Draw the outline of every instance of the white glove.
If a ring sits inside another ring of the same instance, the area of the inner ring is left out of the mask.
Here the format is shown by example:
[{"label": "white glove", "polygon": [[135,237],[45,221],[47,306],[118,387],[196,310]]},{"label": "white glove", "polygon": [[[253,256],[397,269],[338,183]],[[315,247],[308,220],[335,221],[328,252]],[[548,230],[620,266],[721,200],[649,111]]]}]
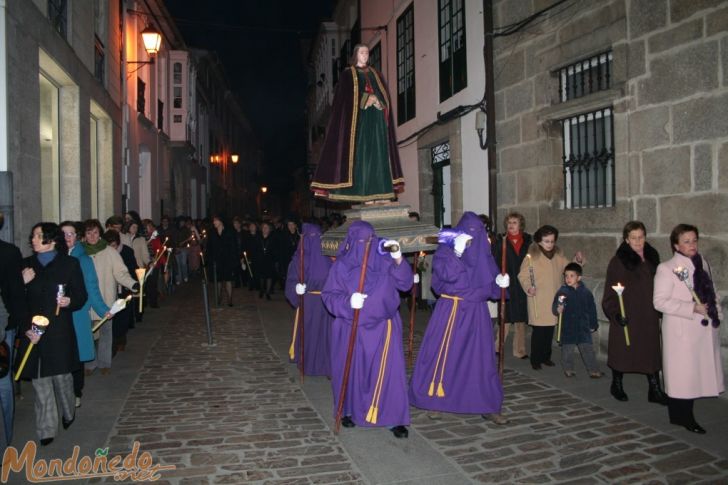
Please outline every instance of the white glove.
[{"label": "white glove", "polygon": [[350,302],[350,304],[353,309],[360,309],[363,307],[364,301],[367,297],[367,295],[357,292],[356,292],[351,295]]},{"label": "white glove", "polygon": [[472,236],[465,234],[460,234],[455,238],[454,242],[454,246],[453,248],[456,256],[461,257],[463,253],[467,246],[468,241],[472,240]]},{"label": "white glove", "polygon": [[247,270],[247,267],[245,263],[243,261],[241,264],[241,268],[243,271]]},{"label": "white glove", "polygon": [[414,276],[414,284],[419,284],[420,282],[420,278],[419,274],[415,273]]},{"label": "white glove", "polygon": [[[386,240],[383,245],[384,247],[399,246],[398,242],[394,240]],[[402,257],[401,249],[395,252],[391,252],[390,255],[393,259],[398,259]]]},{"label": "white glove", "polygon": [[508,274],[498,274],[495,279],[496,284],[501,288],[508,288],[510,284],[510,278]]},{"label": "white glove", "polygon": [[297,283],[299,284],[296,284],[296,294],[300,296],[305,294],[306,292],[306,285],[301,283]]}]

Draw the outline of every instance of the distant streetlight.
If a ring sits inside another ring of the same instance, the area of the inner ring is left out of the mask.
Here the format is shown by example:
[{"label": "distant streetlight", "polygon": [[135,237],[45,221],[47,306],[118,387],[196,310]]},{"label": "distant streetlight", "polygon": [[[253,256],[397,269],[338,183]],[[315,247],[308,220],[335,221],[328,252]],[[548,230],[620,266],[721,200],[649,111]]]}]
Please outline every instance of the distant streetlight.
[{"label": "distant streetlight", "polygon": [[268,190],[267,186],[262,186],[260,189],[262,193],[266,194]]},{"label": "distant streetlight", "polygon": [[237,164],[239,160],[239,155],[235,154],[233,154],[232,153],[231,158],[233,164]]}]

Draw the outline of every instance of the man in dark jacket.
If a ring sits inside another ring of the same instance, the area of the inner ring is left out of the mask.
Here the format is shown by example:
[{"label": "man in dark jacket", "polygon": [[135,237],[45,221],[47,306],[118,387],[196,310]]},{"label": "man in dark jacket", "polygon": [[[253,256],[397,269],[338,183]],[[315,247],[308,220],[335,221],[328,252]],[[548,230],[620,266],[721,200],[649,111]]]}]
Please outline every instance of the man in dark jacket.
[{"label": "man in dark jacket", "polygon": [[[500,270],[502,264],[503,252],[505,248],[505,258],[506,272],[510,277],[511,285],[508,292],[509,298],[506,303],[505,322],[514,325],[515,333],[512,344],[513,356],[522,359],[528,358],[526,351],[526,328],[528,321],[527,297],[517,277],[522,263],[532,242],[532,236],[525,232],[525,219],[523,215],[516,212],[507,214],[504,220],[505,233],[497,235],[496,240],[492,247],[495,260]],[[508,324],[505,328],[504,342],[509,332]],[[498,341],[496,336],[496,346]]]},{"label": "man in dark jacket", "polygon": [[[4,337],[0,336],[0,342],[4,341],[7,346],[8,362],[12,364],[15,335],[20,322],[27,317],[28,313],[22,276],[22,256],[19,248],[12,244],[0,240],[0,296],[2,300],[0,304],[0,335],[4,331]],[[5,446],[1,446],[0,449],[4,449],[10,442],[13,432],[14,401],[12,375],[12,366],[10,365],[7,376],[0,378],[0,403],[3,415]],[[4,223],[4,215],[0,211],[0,230]]]}]

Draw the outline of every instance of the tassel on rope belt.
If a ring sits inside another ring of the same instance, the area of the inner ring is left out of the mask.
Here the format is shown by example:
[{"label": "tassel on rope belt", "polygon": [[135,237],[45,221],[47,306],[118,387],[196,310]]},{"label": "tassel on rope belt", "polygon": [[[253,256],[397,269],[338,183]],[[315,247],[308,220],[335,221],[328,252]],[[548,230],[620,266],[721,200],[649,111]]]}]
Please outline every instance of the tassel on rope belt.
[{"label": "tassel on rope belt", "polygon": [[390,347],[392,323],[391,319],[387,319],[387,332],[383,349],[380,361],[380,366],[378,375],[371,404],[367,414],[366,421],[373,424],[376,424],[378,419],[378,412],[383,384],[384,376],[389,348]]},{"label": "tassel on rope belt", "polygon": [[[291,343],[289,347],[289,357],[292,361],[295,357],[295,343],[296,339],[299,320],[299,308],[296,308],[296,311],[294,319],[294,325],[292,338]],[[306,292],[309,294],[316,295],[321,295],[321,291],[316,290]]]},{"label": "tassel on rope belt", "polygon": [[[459,302],[463,299],[460,297],[442,294],[440,298],[451,299],[453,303],[438,354],[431,382],[428,391],[428,396],[432,397],[435,393],[435,382],[439,368],[440,375],[436,393],[436,397],[444,397],[445,393],[443,385],[444,372],[449,350],[450,343]],[[440,363],[442,357],[442,363]]]}]

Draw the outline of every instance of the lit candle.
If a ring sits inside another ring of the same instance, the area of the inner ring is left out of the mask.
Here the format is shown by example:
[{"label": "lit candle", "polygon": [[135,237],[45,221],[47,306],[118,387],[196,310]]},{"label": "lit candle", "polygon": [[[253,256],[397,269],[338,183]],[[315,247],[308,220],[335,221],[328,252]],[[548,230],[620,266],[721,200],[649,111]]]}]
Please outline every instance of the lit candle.
[{"label": "lit candle", "polygon": [[[36,315],[32,317],[32,322],[31,331],[40,337],[44,334],[50,322],[49,319],[44,316],[40,315]],[[27,348],[23,358],[19,366],[14,378],[17,381],[20,377],[34,344],[30,342]]]},{"label": "lit candle", "polygon": [[[618,282],[616,286],[612,286],[612,288],[617,294],[620,307],[620,312],[623,319],[626,319],[626,315],[623,301],[623,297],[622,295],[626,287],[622,285]],[[625,337],[626,345],[630,347],[630,340],[627,325],[623,327]]]},{"label": "lit candle", "polygon": [[143,310],[143,285],[145,280],[146,268],[138,268],[135,270],[137,278],[139,282],[139,312],[141,313]]},{"label": "lit candle", "polygon": [[[534,271],[532,264],[532,258],[530,254],[526,254],[527,257],[529,272],[531,287],[535,289],[536,287]],[[538,310],[535,299],[535,294],[533,298],[534,312],[534,318],[538,320]]]},{"label": "lit candle", "polygon": [[57,304],[56,308],[55,315],[58,316],[60,312],[60,304],[59,299],[65,296],[65,286],[64,284],[60,284],[56,286],[58,286],[57,293]]},{"label": "lit candle", "polygon": [[[562,322],[563,312],[563,308],[562,310],[559,314],[558,319],[557,341],[558,342],[560,342],[561,336]],[[566,295],[560,295],[558,298],[559,305],[563,306],[566,299]]]},{"label": "lit candle", "polygon": [[[679,266],[673,269],[673,273],[678,277],[678,279],[684,283],[690,292],[693,299],[696,304],[702,305],[701,301],[690,282],[689,273],[688,269],[681,266]],[[701,321],[702,325],[707,326],[709,322],[707,318],[703,318]]]}]

